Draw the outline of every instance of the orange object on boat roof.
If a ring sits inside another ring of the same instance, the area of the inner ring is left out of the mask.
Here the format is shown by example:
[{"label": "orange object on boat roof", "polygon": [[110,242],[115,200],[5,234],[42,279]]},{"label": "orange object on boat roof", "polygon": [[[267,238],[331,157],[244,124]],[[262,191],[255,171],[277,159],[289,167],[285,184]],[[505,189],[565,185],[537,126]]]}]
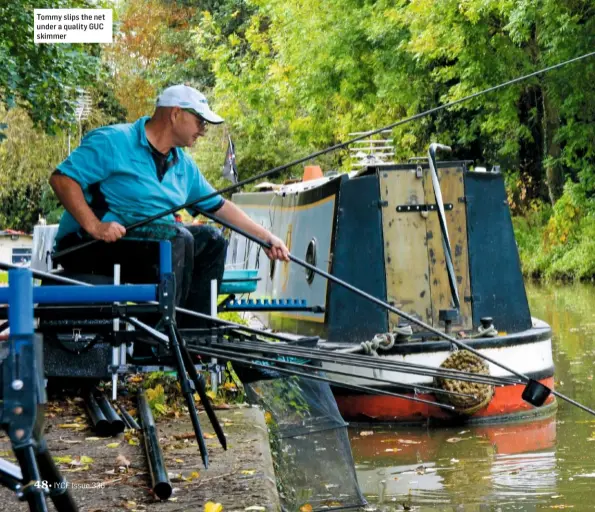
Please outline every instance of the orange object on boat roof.
[{"label": "orange object on boat roof", "polygon": [[308,181],[318,179],[324,177],[320,166],[314,165],[304,166],[304,172],[302,181]]}]

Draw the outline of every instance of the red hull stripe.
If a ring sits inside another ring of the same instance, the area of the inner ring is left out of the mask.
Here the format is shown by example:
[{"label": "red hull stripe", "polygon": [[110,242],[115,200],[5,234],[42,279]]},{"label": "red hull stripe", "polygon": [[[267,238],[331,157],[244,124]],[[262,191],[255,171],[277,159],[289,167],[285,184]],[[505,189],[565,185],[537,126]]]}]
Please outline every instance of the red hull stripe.
[{"label": "red hull stripe", "polygon": [[[420,421],[427,418],[450,419],[454,416],[444,409],[395,397],[380,395],[341,395],[335,397],[341,413],[345,419],[361,419],[365,418],[376,421],[407,422]],[[533,406],[524,401],[521,397],[525,385],[512,385],[510,386],[496,387],[494,396],[488,406],[469,417],[473,418],[505,416],[532,410]],[[553,389],[554,385],[554,378],[550,377],[538,381]],[[419,398],[435,401],[435,396],[428,394],[417,394]],[[545,404],[549,404],[554,401],[554,396],[550,395]]]}]

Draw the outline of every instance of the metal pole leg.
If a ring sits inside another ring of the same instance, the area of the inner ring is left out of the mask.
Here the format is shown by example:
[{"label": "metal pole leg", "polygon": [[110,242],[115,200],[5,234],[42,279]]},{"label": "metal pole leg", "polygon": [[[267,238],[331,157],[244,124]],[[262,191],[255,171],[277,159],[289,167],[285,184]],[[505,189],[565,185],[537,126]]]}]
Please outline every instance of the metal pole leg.
[{"label": "metal pole leg", "polygon": [[[211,288],[210,291],[210,313],[211,317],[217,318],[217,288],[217,280],[213,279],[210,283]],[[217,365],[217,358],[211,358],[210,363],[212,369],[210,373],[211,381],[211,389],[213,393],[217,393],[218,387],[219,372],[216,371]]]},{"label": "metal pole leg", "polygon": [[[112,349],[112,400],[117,400],[118,376],[118,367],[120,366],[121,358],[121,347],[113,346]],[[120,269],[121,271],[120,264],[115,264],[114,267],[114,280],[113,278],[114,285],[119,285],[121,281]],[[117,333],[120,329],[120,319],[117,317],[113,319],[113,331]]]}]

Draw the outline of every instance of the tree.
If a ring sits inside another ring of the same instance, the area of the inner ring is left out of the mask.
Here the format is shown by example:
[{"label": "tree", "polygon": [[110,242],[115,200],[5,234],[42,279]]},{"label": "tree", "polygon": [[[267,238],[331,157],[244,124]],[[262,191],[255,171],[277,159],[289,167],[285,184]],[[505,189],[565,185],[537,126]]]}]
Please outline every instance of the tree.
[{"label": "tree", "polygon": [[20,106],[26,110],[35,124],[52,133],[72,122],[79,89],[91,84],[96,76],[99,63],[98,50],[89,45],[61,44],[35,44],[33,36],[33,8],[98,7],[86,0],[4,0],[0,5],[0,60],[3,66],[3,71],[0,75],[0,103],[9,108]]}]

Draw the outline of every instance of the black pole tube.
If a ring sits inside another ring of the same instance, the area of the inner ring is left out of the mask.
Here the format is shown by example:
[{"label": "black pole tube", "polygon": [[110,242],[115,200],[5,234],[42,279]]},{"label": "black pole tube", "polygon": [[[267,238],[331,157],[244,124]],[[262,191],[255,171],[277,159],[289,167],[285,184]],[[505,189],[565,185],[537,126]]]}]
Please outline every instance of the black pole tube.
[{"label": "black pole tube", "polygon": [[55,507],[58,512],[78,512],[78,508],[72,496],[67,480],[62,477],[48,449],[46,440],[42,438],[41,440],[38,440],[37,459],[41,476],[42,479],[53,483],[50,492],[50,497]]},{"label": "black pole tube", "polygon": [[44,489],[35,486],[35,483],[41,480],[40,474],[34,447],[32,443],[16,448],[12,447],[15,456],[19,462],[23,475],[23,493],[29,505],[30,512],[48,512]]},{"label": "black pole tube", "polygon": [[116,435],[124,431],[125,427],[125,423],[120,417],[111,404],[103,394],[104,393],[100,393],[95,396],[96,401],[108,422],[109,422],[110,426],[110,430],[112,435]]},{"label": "black pole tube", "polygon": [[111,430],[110,425],[103,412],[99,406],[91,390],[85,397],[85,405],[95,431],[100,436],[107,436],[111,435]]},{"label": "black pole tube", "polygon": [[139,430],[140,430],[140,427],[136,420],[134,419],[121,403],[118,402],[117,405],[122,415],[122,416],[130,429]]},{"label": "black pole tube", "polygon": [[[168,339],[171,346],[170,349],[176,362],[178,380],[180,384],[182,394],[185,398],[189,414],[193,427],[203,463],[206,469],[209,463],[208,453],[194,400],[193,393],[194,389],[188,377],[177,334],[172,324],[168,325],[169,337]],[[137,321],[137,325],[146,332],[154,336],[153,332],[159,332],[154,329],[147,330],[147,326]]]},{"label": "black pole tube", "polygon": [[190,354],[185,345],[182,337],[176,327],[176,332],[180,341],[180,348],[190,379],[194,382],[195,388],[198,394],[212,426],[223,449],[227,451],[227,443],[225,435],[211,404],[206,392],[204,380],[202,374],[199,374],[194,365]]},{"label": "black pole tube", "polygon": [[[530,381],[529,377],[499,362],[451,336],[448,335],[387,303],[320,269],[290,254],[289,256],[290,260],[306,268],[368,300],[433,333],[460,348],[464,349],[505,370],[521,378],[526,383]],[[260,239],[216,216],[197,208],[201,214],[240,234],[266,248],[271,248],[271,244]],[[595,416],[595,411],[573,400],[558,392],[551,390],[552,394],[566,401]]]},{"label": "black pole tube", "polygon": [[143,390],[140,390],[138,394],[138,407],[143,436],[152,484],[153,493],[161,499],[166,501],[171,495],[173,490],[170,482],[168,476],[164,461],[163,454],[158,439],[157,431],[151,410]]},{"label": "black pole tube", "polygon": [[[564,66],[577,61],[594,56],[595,51],[587,54],[556,64],[469,95],[459,99],[395,122],[384,127],[366,132],[359,136],[345,142],[337,144],[311,154],[234,184],[197,199],[169,209],[126,227],[127,231],[140,227],[180,210],[185,209],[218,195],[233,191],[245,185],[280,172],[286,169],[325,154],[345,147],[353,143],[376,134],[451,107],[474,98],[500,89]],[[55,253],[52,258],[56,259],[98,242],[98,240],[94,239]]]}]

